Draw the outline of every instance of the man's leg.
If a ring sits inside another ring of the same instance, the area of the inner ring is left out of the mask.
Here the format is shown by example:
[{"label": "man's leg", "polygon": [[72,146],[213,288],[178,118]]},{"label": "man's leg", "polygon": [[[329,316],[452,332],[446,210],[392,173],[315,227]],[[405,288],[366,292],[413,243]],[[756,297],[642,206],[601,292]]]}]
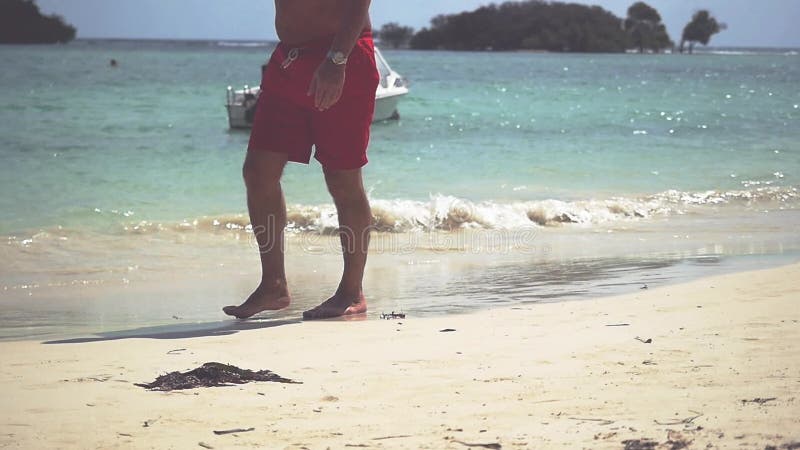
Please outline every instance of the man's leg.
[{"label": "man's leg", "polygon": [[280,181],[287,158],[287,154],[261,151],[248,151],[243,168],[243,175],[247,191],[247,201],[252,228],[258,244],[261,262],[262,274],[261,283],[243,304],[236,306],[228,306],[222,309],[226,314],[241,318],[246,318],[265,310],[278,310],[289,306],[290,299],[285,275],[283,237],[286,224],[286,207]]},{"label": "man's leg", "polygon": [[319,319],[364,313],[368,309],[362,289],[362,284],[369,243],[369,234],[372,218],[369,204],[362,182],[361,169],[336,171],[324,170],[327,185],[336,206],[340,228],[340,236],[344,260],[344,271],[338,288],[333,296],[315,308],[303,313],[304,319]]}]

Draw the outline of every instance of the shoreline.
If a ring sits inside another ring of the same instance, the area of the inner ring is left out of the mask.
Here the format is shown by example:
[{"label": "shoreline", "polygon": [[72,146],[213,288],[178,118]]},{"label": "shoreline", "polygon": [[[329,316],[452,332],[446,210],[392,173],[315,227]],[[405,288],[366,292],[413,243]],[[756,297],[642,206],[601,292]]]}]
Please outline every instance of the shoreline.
[{"label": "shoreline", "polygon": [[[696,448],[787,446],[800,440],[800,401],[796,393],[800,378],[800,316],[797,306],[799,263],[777,268],[716,276],[624,295],[573,302],[543,303],[491,309],[464,315],[384,321],[286,323],[240,333],[181,339],[125,339],[93,343],[44,345],[36,342],[0,342],[5,359],[0,374],[0,391],[8,406],[0,412],[0,447],[196,447],[201,443],[218,449],[261,445],[300,448],[359,446],[399,448],[464,448],[464,443],[498,444],[505,448],[623,448],[627,443],[657,442],[663,449],[680,442]],[[304,384],[261,383],[166,393],[148,392],[134,385],[173,370],[189,370],[212,360],[255,370],[268,369]],[[213,430],[254,427],[253,431],[215,436]]]},{"label": "shoreline", "polygon": [[[405,312],[415,318],[445,317],[467,315],[496,308],[531,306],[548,303],[579,302],[634,293],[644,286],[655,288],[674,286],[713,276],[740,273],[763,268],[778,268],[800,262],[800,252],[756,254],[682,254],[620,255],[598,258],[591,255],[568,255],[556,250],[534,254],[513,253],[488,255],[464,249],[445,252],[427,250],[406,254],[373,254],[365,285],[370,307],[366,318],[373,320],[392,310]],[[7,317],[0,325],[8,328],[0,337],[0,342],[90,342],[132,337],[153,338],[206,335],[266,327],[275,322],[298,321],[303,311],[316,305],[335,284],[339,268],[339,254],[297,256],[293,251],[288,273],[294,301],[287,309],[261,314],[243,323],[220,313],[225,298],[232,304],[248,294],[258,276],[256,265],[245,271],[226,261],[214,272],[201,270],[197,273],[137,279],[134,273],[125,274],[124,280],[72,285],[32,286],[4,299],[2,309]],[[561,248],[559,241],[549,241],[545,246]],[[52,321],[53,316],[66,318],[62,324]],[[250,251],[245,255],[233,255],[233,259],[253,256]],[[310,264],[316,268],[310,272],[301,269]],[[603,246],[610,251],[613,241]],[[14,329],[27,330],[23,336]]]}]

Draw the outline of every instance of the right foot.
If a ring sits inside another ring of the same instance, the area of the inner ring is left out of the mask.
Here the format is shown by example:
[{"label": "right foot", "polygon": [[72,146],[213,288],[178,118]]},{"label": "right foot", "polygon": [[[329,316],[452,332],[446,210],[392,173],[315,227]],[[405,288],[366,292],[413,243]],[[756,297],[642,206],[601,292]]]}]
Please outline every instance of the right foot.
[{"label": "right foot", "polygon": [[285,282],[277,281],[271,286],[266,286],[263,281],[259,286],[248,298],[245,302],[238,306],[227,306],[222,309],[228,315],[241,319],[248,318],[260,312],[268,310],[278,310],[286,308],[290,304],[291,300]]},{"label": "right foot", "polygon": [[366,300],[362,292],[355,295],[342,295],[338,293],[324,302],[320,305],[303,313],[303,320],[315,320],[358,315],[366,313],[367,309]]}]

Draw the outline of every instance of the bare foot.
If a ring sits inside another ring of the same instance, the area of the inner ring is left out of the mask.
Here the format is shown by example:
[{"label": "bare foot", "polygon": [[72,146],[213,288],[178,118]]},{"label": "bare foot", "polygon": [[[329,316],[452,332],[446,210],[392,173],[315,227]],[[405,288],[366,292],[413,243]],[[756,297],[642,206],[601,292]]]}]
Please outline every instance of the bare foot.
[{"label": "bare foot", "polygon": [[285,281],[277,280],[272,286],[266,285],[263,281],[259,286],[248,298],[245,302],[238,306],[227,306],[222,309],[227,314],[242,319],[248,318],[260,312],[267,310],[279,310],[285,308],[290,305],[291,299]]},{"label": "bare foot", "polygon": [[316,320],[367,313],[367,304],[363,293],[359,292],[357,295],[353,296],[342,295],[338,293],[318,306],[303,313],[303,320]]}]

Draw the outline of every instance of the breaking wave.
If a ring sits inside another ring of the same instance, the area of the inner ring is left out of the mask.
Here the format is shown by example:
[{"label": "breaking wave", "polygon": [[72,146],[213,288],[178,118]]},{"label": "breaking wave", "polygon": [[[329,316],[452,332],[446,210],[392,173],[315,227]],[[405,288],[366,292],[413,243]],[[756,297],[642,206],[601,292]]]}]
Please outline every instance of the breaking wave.
[{"label": "breaking wave", "polygon": [[[428,231],[434,230],[451,231],[462,229],[498,229],[503,230],[545,227],[581,226],[586,227],[617,222],[641,221],[656,217],[694,213],[701,214],[709,208],[726,206],[753,209],[792,209],[800,207],[800,191],[795,187],[761,186],[743,190],[688,192],[672,190],[636,198],[617,197],[601,200],[584,200],[566,201],[553,199],[515,202],[474,202],[446,195],[432,195],[428,201],[371,199],[373,224],[377,231],[389,232]],[[250,221],[246,214],[232,214],[167,223],[142,221],[125,226],[125,233],[146,234],[164,230],[181,231],[250,231]],[[292,232],[334,233],[338,226],[336,210],[332,204],[318,205],[290,205],[287,212],[288,230]]]}]

